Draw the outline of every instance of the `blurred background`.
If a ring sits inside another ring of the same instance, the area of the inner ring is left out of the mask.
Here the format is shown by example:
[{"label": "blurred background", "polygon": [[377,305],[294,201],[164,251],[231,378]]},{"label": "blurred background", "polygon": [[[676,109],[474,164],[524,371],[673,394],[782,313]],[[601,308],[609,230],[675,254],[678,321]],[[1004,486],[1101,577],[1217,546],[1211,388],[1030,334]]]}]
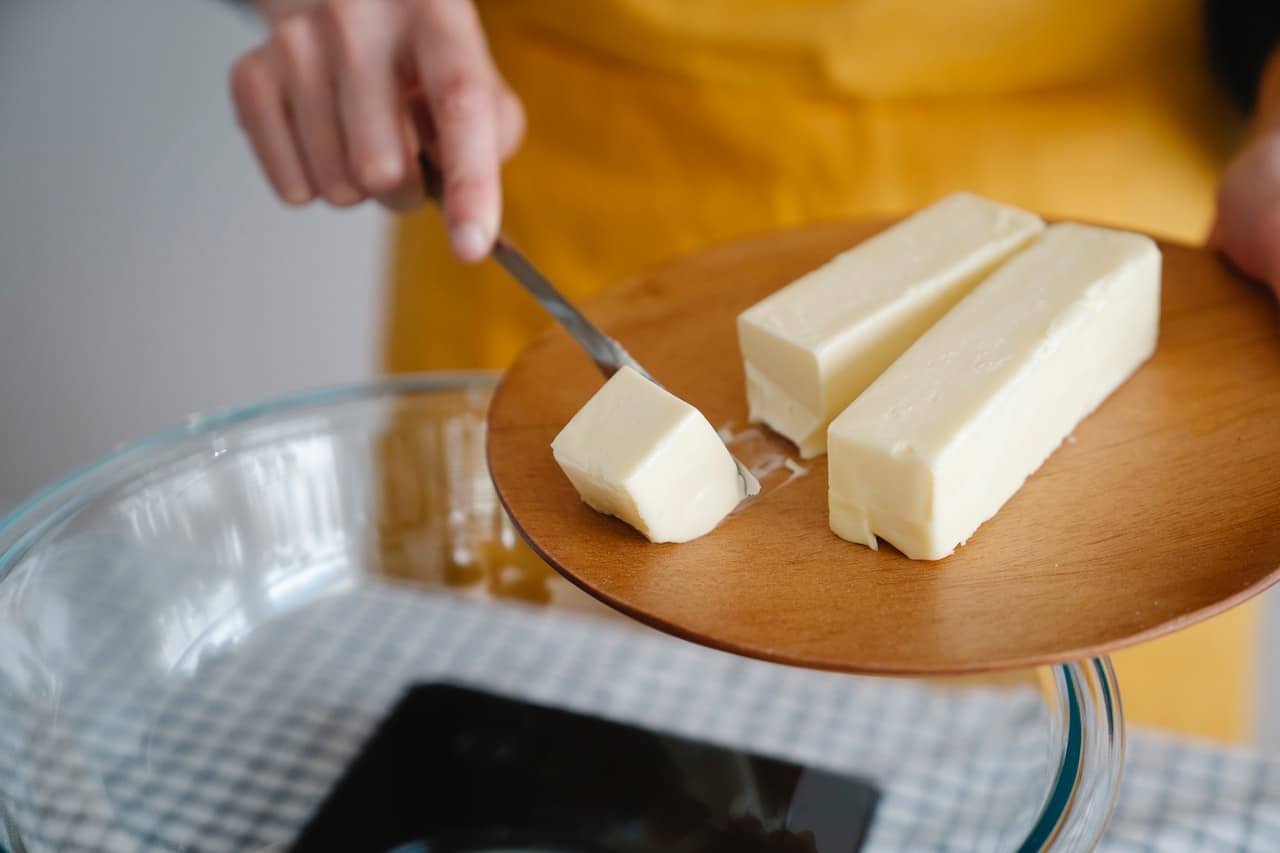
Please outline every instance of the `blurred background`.
[{"label": "blurred background", "polygon": [[[367,378],[379,371],[386,218],[371,206],[340,212],[317,206],[287,210],[271,195],[235,125],[225,82],[232,59],[258,39],[259,23],[218,0],[0,0],[0,402],[0,515],[32,492],[123,443],[198,413],[238,405],[298,390]],[[1264,677],[1255,718],[1259,743],[1280,752],[1280,720],[1260,710],[1280,705],[1280,595],[1266,598]]]},{"label": "blurred background", "polygon": [[235,124],[226,79],[232,60],[261,37],[257,20],[220,0],[3,0],[0,4],[0,389],[0,515],[46,483],[128,441],[194,414],[311,387],[366,378],[377,370],[385,219],[369,204],[346,212],[314,206],[301,211],[286,209],[271,194]]}]

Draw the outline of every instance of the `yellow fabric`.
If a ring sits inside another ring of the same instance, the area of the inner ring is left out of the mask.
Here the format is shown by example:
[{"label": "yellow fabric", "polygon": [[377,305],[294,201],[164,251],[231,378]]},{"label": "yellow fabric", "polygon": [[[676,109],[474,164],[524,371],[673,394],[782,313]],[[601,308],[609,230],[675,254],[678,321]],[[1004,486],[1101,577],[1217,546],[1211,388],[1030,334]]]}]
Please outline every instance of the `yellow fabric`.
[{"label": "yellow fabric", "polygon": [[[498,64],[525,102],[529,119],[528,141],[505,171],[505,229],[576,299],[649,265],[738,236],[835,218],[902,213],[962,187],[1047,214],[1112,223],[1195,242],[1211,221],[1214,181],[1240,130],[1203,68],[1197,0],[660,0],[496,0],[479,4]],[[504,366],[546,320],[534,304],[490,264],[467,269],[451,261],[436,214],[428,211],[403,219],[395,243],[387,364],[393,370]],[[1255,650],[1253,608],[1245,609],[1116,657],[1131,720],[1231,740],[1246,736]]]}]

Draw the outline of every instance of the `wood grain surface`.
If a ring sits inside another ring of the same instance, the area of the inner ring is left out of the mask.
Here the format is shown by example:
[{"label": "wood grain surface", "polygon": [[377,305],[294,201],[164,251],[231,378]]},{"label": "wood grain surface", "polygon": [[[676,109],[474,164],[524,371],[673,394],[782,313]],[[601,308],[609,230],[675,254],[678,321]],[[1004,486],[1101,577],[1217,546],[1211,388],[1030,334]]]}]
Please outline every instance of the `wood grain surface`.
[{"label": "wood grain surface", "polygon": [[[828,530],[826,459],[805,462],[802,476],[780,467],[764,477],[764,491],[704,538],[680,545],[652,545],[626,525],[586,508],[555,463],[548,444],[603,381],[594,366],[558,328],[539,336],[507,373],[490,408],[488,458],[500,497],[533,548],[572,581],[612,606],[665,631],[736,653],[814,668],[885,674],[961,673],[1030,666],[1100,654],[1187,626],[1255,595],[1276,580],[1280,569],[1280,329],[1275,304],[1262,288],[1233,275],[1213,254],[1164,243],[1163,313],[1159,346],[1154,358],[1102,405],[968,544],[942,562],[913,562],[886,544],[877,552],[841,540]],[[763,236],[684,259],[620,284],[586,305],[586,313],[619,339],[669,390],[700,408],[714,426],[745,432],[746,407],[734,318],[745,307],[883,227],[884,223],[849,222]],[[756,470],[799,457],[787,441],[759,427],[731,445]]]}]

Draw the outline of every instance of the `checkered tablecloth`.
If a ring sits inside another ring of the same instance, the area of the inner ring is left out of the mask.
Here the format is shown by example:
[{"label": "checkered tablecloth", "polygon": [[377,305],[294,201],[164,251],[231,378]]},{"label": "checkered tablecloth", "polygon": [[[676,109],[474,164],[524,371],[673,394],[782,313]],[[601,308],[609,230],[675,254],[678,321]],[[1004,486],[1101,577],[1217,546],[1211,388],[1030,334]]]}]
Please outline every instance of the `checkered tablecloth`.
[{"label": "checkered tablecloth", "polygon": [[[1032,688],[954,690],[903,681],[849,677],[787,668],[718,653],[624,623],[560,611],[487,603],[354,579],[319,599],[293,608],[241,639],[243,621],[253,616],[254,602],[216,591],[204,598],[227,605],[212,629],[206,612],[188,616],[205,633],[193,644],[177,612],[174,624],[157,625],[145,600],[93,597],[81,610],[68,598],[43,650],[59,674],[43,684],[38,664],[0,672],[0,679],[27,678],[25,694],[39,699],[0,708],[0,801],[32,851],[259,850],[291,839],[383,715],[411,682],[445,678],[520,697],[874,778],[884,791],[866,850],[1009,850],[1032,820],[1051,760],[1043,702]],[[1280,767],[1256,757],[1139,733],[1131,736],[1122,795],[1103,850],[1280,850]],[[98,649],[83,659],[56,659],[59,649]],[[166,636],[185,638],[165,656]]]}]

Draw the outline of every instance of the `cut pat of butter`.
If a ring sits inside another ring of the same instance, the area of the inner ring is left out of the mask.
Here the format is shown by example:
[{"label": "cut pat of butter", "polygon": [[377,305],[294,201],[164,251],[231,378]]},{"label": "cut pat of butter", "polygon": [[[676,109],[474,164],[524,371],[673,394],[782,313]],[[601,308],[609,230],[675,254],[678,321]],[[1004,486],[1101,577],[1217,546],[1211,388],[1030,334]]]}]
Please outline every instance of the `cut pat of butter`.
[{"label": "cut pat of butter", "polygon": [[991,275],[907,351],[829,426],[829,504],[831,529],[842,538],[875,547],[877,535],[913,559],[937,560],[951,554],[1006,502],[1072,431],[1154,352],[1158,332],[1161,256],[1153,241],[1140,235],[1069,223],[1051,226],[1029,247]]},{"label": "cut pat of butter", "polygon": [[697,409],[624,366],[577,412],[552,443],[554,457],[585,503],[597,511],[620,518],[654,542],[684,542],[707,534],[742,501],[745,487],[736,464],[717,432]]},{"label": "cut pat of butter", "polygon": [[921,335],[998,264],[1027,243],[1043,228],[1043,222],[1031,213],[963,192],[946,197],[864,242],[757,303],[738,317],[738,334],[744,364],[750,420],[766,424],[795,443],[804,459],[824,453],[827,425]]}]

